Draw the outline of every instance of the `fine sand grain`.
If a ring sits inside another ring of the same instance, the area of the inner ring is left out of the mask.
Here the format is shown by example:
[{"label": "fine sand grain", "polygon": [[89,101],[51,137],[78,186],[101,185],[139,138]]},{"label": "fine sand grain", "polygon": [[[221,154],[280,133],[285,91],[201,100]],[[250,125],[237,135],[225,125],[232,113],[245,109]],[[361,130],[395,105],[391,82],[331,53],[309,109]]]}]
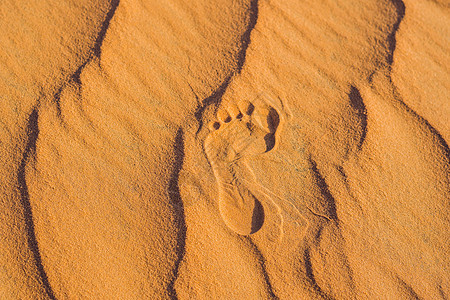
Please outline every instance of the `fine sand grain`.
[{"label": "fine sand grain", "polygon": [[446,0],[323,0],[244,0],[192,1],[90,0],[4,0],[0,2],[0,282],[0,299],[448,299],[450,292],[450,150],[450,6]]}]

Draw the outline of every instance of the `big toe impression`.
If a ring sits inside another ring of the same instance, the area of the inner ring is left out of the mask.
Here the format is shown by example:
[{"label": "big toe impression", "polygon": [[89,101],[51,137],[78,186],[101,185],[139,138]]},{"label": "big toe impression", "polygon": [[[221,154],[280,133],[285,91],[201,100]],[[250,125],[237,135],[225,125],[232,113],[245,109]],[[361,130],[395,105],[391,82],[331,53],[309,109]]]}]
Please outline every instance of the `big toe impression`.
[{"label": "big toe impression", "polygon": [[260,102],[255,105],[255,110],[252,116],[254,121],[266,134],[264,138],[266,144],[266,148],[265,153],[271,150],[275,147],[276,141],[276,134],[279,129],[280,124],[281,120],[280,119],[280,115],[277,110],[273,107],[265,103]]}]

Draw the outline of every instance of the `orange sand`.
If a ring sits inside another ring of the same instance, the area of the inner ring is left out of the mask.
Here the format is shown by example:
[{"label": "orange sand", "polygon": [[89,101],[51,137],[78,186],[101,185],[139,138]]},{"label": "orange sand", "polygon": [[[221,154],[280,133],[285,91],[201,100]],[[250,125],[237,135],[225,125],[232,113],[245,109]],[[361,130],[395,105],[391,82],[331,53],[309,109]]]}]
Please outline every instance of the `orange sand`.
[{"label": "orange sand", "polygon": [[450,292],[450,177],[450,121],[450,6],[446,0],[338,0],[154,1],[126,0],[96,1],[2,0],[0,10],[0,299],[448,299]]}]

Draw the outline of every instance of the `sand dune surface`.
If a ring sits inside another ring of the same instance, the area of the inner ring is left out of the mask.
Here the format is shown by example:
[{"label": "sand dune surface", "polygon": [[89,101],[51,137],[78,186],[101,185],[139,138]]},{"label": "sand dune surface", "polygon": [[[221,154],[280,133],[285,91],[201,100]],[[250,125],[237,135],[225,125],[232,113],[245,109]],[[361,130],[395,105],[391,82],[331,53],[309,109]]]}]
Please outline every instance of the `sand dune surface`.
[{"label": "sand dune surface", "polygon": [[0,299],[447,299],[450,293],[450,176],[450,119],[450,5],[445,1],[420,0],[320,1],[267,0],[215,1],[192,0],[30,1],[4,0],[0,5],[0,212]]}]

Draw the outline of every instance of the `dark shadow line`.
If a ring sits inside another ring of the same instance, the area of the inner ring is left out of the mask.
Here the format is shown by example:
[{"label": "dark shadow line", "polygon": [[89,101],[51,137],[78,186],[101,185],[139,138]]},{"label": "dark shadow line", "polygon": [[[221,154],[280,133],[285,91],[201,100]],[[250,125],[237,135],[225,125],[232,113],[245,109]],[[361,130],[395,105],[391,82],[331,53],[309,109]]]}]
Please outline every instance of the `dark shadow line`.
[{"label": "dark shadow line", "polygon": [[24,215],[27,234],[27,239],[28,245],[32,252],[38,272],[47,295],[52,299],[56,299],[53,292],[43,265],[36,236],[35,231],[28,187],[26,181],[26,166],[29,161],[36,152],[36,145],[39,133],[38,122],[38,111],[35,107],[29,117],[27,128],[28,139],[21,162],[19,166],[17,178],[18,182],[18,185],[21,197],[21,203],[24,209]]},{"label": "dark shadow line", "polygon": [[246,240],[252,249],[252,253],[253,251],[257,257],[257,262],[258,260],[260,267],[261,265],[261,271],[268,290],[268,292],[270,295],[271,299],[276,300],[280,299],[276,296],[276,295],[271,284],[269,276],[266,270],[264,257],[261,252],[258,248],[253,242],[250,237],[246,236],[243,236],[244,240]]},{"label": "dark shadow line", "polygon": [[354,86],[351,86],[350,91],[348,95],[349,96],[350,104],[356,111],[359,118],[362,131],[361,134],[360,139],[357,146],[360,151],[367,135],[367,111],[359,90]]},{"label": "dark shadow line", "polygon": [[[419,300],[422,299],[414,290],[414,289],[397,275],[395,278],[396,279],[398,284],[404,288],[409,294],[410,298],[409,299]],[[444,297],[443,299],[445,299]]]},{"label": "dark shadow line", "polygon": [[61,101],[61,94],[65,86],[66,85],[62,85],[58,90],[55,95],[54,98],[54,100],[57,112],[57,117],[61,119],[62,118]]},{"label": "dark shadow line", "polygon": [[120,0],[112,0],[111,3],[111,7],[107,14],[105,19],[103,23],[102,24],[101,29],[97,38],[94,45],[93,51],[94,55],[100,58],[101,54],[101,47],[102,45],[111,21],[115,13],[120,2]]},{"label": "dark shadow line", "polygon": [[320,173],[317,167],[317,165],[315,161],[311,158],[309,160],[315,181],[328,204],[327,210],[329,214],[329,215],[334,221],[338,222],[337,212],[336,207],[335,200],[331,193],[325,180]]},{"label": "dark shadow line", "polygon": [[436,138],[442,150],[443,150],[447,165],[450,165],[450,149],[446,141],[437,129],[432,126],[427,119],[426,119],[420,115],[406,104],[402,99],[402,98],[396,86],[393,84],[392,79],[390,79],[393,87],[394,87],[394,97],[399,101],[400,105],[404,107],[405,110],[411,114],[427,127]]},{"label": "dark shadow line", "polygon": [[92,52],[86,60],[86,61],[81,64],[74,73],[70,76],[68,81],[62,84],[62,85],[57,92],[54,97],[55,102],[57,106],[58,114],[61,117],[61,107],[59,102],[60,95],[63,88],[65,88],[68,82],[72,81],[79,86],[81,86],[81,74],[86,65],[93,59],[94,55],[100,59],[101,53],[101,48],[108,29],[111,21],[120,3],[120,0],[111,0],[111,7],[106,15],[105,19],[102,23],[100,31],[94,43],[92,50]]},{"label": "dark shadow line", "polygon": [[352,189],[350,184],[349,179],[343,167],[341,166],[336,166],[336,169],[339,173],[344,184],[346,190],[347,190],[349,197],[349,201],[352,201],[352,204],[357,205],[359,211],[363,212],[363,209],[361,205],[353,194]]},{"label": "dark shadow line", "polygon": [[70,78],[74,82],[79,85],[81,85],[81,73],[85,66],[92,60],[94,55],[100,59],[101,55],[101,48],[111,21],[120,3],[120,0],[111,0],[111,7],[106,15],[105,19],[102,23],[100,31],[95,41],[92,49],[92,53],[80,67],[74,72]]},{"label": "dark shadow line", "polygon": [[178,181],[179,181],[179,177],[183,164],[185,155],[184,150],[184,133],[180,127],[177,132],[174,144],[174,168],[169,183],[169,197],[172,205],[175,210],[175,215],[176,223],[179,227],[179,233],[177,239],[177,251],[178,257],[175,263],[174,276],[167,288],[169,295],[171,299],[178,299],[174,286],[177,278],[178,278],[179,268],[185,256],[186,240],[186,233],[187,227],[186,227],[184,207],[180,193]]},{"label": "dark shadow line", "polygon": [[251,33],[255,27],[258,19],[259,10],[258,5],[258,0],[252,0],[250,3],[250,14],[249,19],[250,17],[249,24],[246,30],[243,35],[242,34],[241,41],[242,47],[238,54],[238,59],[237,74],[240,74],[245,63],[248,48],[250,44],[251,38]]},{"label": "dark shadow line", "polygon": [[[56,299],[43,266],[35,231],[28,187],[26,183],[26,165],[29,160],[36,152],[36,145],[39,133],[38,122],[38,109],[36,106],[29,117],[27,130],[28,136],[28,140],[25,149],[18,171],[17,177],[19,190],[21,197],[21,201],[24,211],[25,224],[27,232],[27,242],[33,254],[37,269],[47,295],[52,299]],[[119,4],[120,0],[112,0],[110,9],[107,14],[93,48],[93,54],[100,58],[101,52],[101,47],[111,20]],[[93,59],[92,54],[74,73],[69,79],[80,85],[81,85],[80,75],[87,63]],[[60,97],[63,89],[67,83],[64,83],[55,94],[54,99],[56,105],[58,117],[61,117],[61,110]]]},{"label": "dark shadow line", "polygon": [[[310,163],[314,178],[316,183],[319,187],[323,196],[324,196],[328,203],[328,212],[333,220],[336,224],[339,231],[339,236],[342,241],[345,242],[344,238],[342,236],[341,230],[339,226],[339,220],[337,216],[336,202],[334,198],[331,194],[325,180],[322,176],[320,172],[317,167],[317,163],[311,158],[309,158]],[[304,253],[305,269],[306,275],[311,284],[315,291],[321,295],[325,299],[333,299],[333,297],[329,295],[324,291],[323,291],[319,285],[316,281],[313,270],[310,255],[310,250],[305,248]],[[346,270],[350,280],[350,285],[354,287],[353,271],[349,264],[347,255],[343,254],[341,257],[343,266]],[[347,177],[343,171],[339,166],[338,169],[342,176],[347,189],[350,189],[347,181]],[[323,226],[317,233],[315,237],[316,241],[320,240],[323,228]]]},{"label": "dark shadow line", "polygon": [[81,74],[86,65],[91,61],[92,57],[89,57],[72,75],[70,78],[74,83],[80,86],[81,86]]},{"label": "dark shadow line", "polygon": [[[393,82],[391,77],[389,77],[393,87],[394,87],[394,92],[396,99],[400,99],[399,102],[404,106],[407,111],[411,113],[417,118],[424,123],[437,138],[444,152],[447,164],[450,164],[450,149],[446,141],[439,132],[439,131],[432,126],[425,118],[421,116],[412,109],[401,99],[400,94],[397,89]],[[406,8],[404,2],[401,0],[391,0],[397,11],[397,20],[393,27],[393,31],[391,33],[388,37],[389,48],[389,52],[387,60],[391,68],[393,63],[394,53],[396,46],[396,34],[403,19],[405,15]]]},{"label": "dark shadow line", "polygon": [[389,51],[387,59],[387,63],[392,67],[393,62],[394,58],[394,54],[396,47],[396,35],[400,25],[405,15],[405,6],[403,1],[401,0],[391,0],[396,9],[397,13],[397,19],[394,25],[393,24],[393,29],[391,33],[389,35],[387,39],[388,41],[388,47]]},{"label": "dark shadow line", "polygon": [[305,265],[305,272],[308,280],[309,280],[312,287],[323,299],[333,299],[323,291],[317,283],[313,271],[311,260],[310,253],[308,249],[305,249],[303,257]]}]

